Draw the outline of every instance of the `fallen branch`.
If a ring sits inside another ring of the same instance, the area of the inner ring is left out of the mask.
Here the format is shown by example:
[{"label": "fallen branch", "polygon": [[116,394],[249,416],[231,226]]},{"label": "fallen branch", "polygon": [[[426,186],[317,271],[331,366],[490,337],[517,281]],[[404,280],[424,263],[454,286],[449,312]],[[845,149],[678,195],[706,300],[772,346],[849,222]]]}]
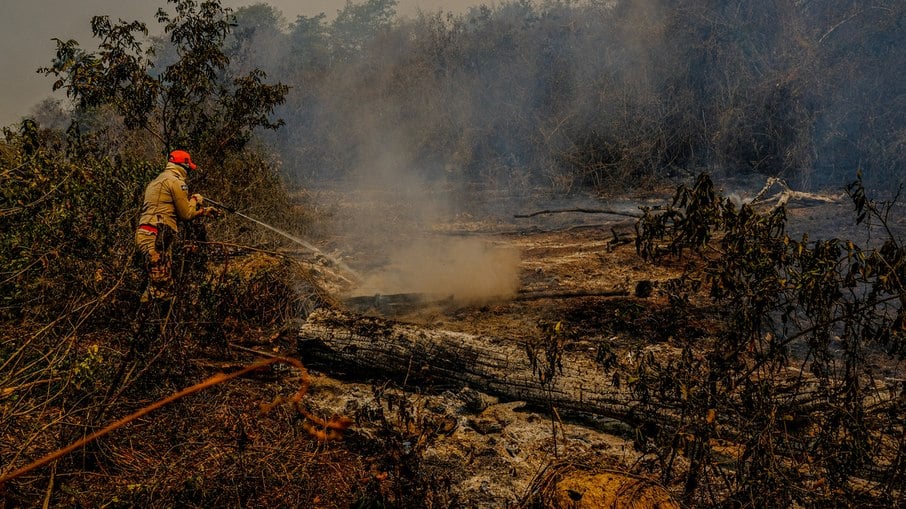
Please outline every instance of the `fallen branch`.
[{"label": "fallen branch", "polygon": [[613,289],[611,290],[589,291],[557,292],[526,292],[516,296],[513,300],[520,301],[528,301],[546,299],[564,299],[588,297],[613,297],[628,296],[629,292],[624,289]]},{"label": "fallen branch", "polygon": [[570,208],[572,209],[551,209],[543,210],[527,214],[515,214],[513,218],[528,218],[544,214],[567,213],[607,214],[636,218],[641,218],[642,214],[638,214],[608,209]]},{"label": "fallen branch", "polygon": [[[774,208],[780,207],[786,205],[790,200],[805,201],[814,201],[824,203],[837,203],[841,201],[845,198],[845,194],[835,195],[831,196],[799,191],[795,191],[782,179],[775,177],[769,177],[766,182],[765,186],[761,189],[751,201],[752,205],[761,201],[766,203],[775,202]],[[774,187],[778,187],[782,190],[771,197],[765,198],[767,191]]]}]

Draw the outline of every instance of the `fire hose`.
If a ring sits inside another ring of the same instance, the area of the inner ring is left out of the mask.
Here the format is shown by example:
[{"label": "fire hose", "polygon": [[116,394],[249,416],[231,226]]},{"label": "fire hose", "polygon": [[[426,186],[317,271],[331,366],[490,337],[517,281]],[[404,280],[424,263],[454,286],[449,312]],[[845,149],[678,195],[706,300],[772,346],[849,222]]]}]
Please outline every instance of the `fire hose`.
[{"label": "fire hose", "polygon": [[345,263],[338,259],[325,253],[309,242],[288,233],[264,222],[244,214],[232,207],[206,197],[203,200],[214,206],[267,229],[291,241],[304,247],[315,254],[330,261],[339,268],[352,276],[356,281],[361,281],[361,277]]}]

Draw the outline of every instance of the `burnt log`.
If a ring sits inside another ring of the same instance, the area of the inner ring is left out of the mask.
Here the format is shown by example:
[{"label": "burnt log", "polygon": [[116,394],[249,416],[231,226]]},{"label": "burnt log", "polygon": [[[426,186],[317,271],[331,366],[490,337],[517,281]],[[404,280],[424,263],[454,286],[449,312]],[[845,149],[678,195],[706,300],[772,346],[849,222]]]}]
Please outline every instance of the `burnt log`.
[{"label": "burnt log", "polygon": [[633,401],[625,388],[618,388],[594,358],[594,352],[563,352],[562,371],[558,369],[551,383],[543,383],[525,345],[520,345],[517,341],[452,331],[429,329],[415,325],[360,315],[351,315],[321,308],[310,315],[299,331],[298,342],[300,358],[308,364],[314,363],[325,370],[342,369],[360,378],[387,377],[403,384],[446,389],[466,386],[509,401],[521,401],[538,408],[610,418],[635,426],[663,425],[664,414],[640,407],[638,402]]}]

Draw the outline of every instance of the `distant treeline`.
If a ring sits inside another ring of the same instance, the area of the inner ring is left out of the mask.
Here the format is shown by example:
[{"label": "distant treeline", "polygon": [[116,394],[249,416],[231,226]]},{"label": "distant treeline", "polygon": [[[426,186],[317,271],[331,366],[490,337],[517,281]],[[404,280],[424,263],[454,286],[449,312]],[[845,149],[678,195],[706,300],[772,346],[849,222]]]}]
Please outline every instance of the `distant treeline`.
[{"label": "distant treeline", "polygon": [[804,185],[835,185],[851,179],[860,167],[869,182],[901,181],[906,169],[906,91],[901,74],[906,65],[906,3],[898,0],[841,0],[732,2],[723,0],[507,1],[458,14],[429,12],[407,17],[396,16],[394,0],[368,0],[349,4],[331,21],[324,14],[286,22],[279,11],[264,4],[238,9],[227,52],[238,72],[258,67],[292,88],[278,113],[287,123],[275,136],[288,172],[306,183],[362,171],[391,175],[391,168],[404,167],[430,177],[500,182],[519,180],[566,186],[622,187],[676,172],[704,168],[782,176]]}]

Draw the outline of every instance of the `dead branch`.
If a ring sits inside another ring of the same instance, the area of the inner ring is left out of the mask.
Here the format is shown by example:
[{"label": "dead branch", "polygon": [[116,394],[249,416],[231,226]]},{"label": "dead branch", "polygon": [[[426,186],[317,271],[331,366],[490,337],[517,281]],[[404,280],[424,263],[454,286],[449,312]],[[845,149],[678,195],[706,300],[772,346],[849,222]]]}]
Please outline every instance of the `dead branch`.
[{"label": "dead branch", "polygon": [[545,214],[568,213],[606,214],[637,218],[642,218],[641,214],[637,214],[609,209],[569,208],[571,209],[550,209],[538,211],[527,214],[515,214],[513,218],[528,218]]},{"label": "dead branch", "polygon": [[[775,177],[769,177],[766,182],[765,186],[761,189],[751,201],[752,205],[761,201],[767,203],[776,202],[775,207],[784,206],[792,200],[802,201],[806,202],[813,201],[824,203],[836,203],[842,201],[846,194],[834,195],[826,195],[799,191],[795,191],[782,179]],[[763,197],[773,187],[779,187],[780,191],[776,194],[767,198]]]},{"label": "dead branch", "polygon": [[47,379],[40,380],[22,384],[16,386],[6,387],[0,389],[0,399],[11,395],[15,392],[19,390],[27,389],[38,385],[56,382],[61,380],[60,376]]},{"label": "dead branch", "polygon": [[613,297],[628,296],[629,292],[624,289],[610,289],[612,290],[588,291],[558,292],[531,292],[521,293],[513,299],[517,301],[529,301],[547,299],[566,299],[588,297]]}]

